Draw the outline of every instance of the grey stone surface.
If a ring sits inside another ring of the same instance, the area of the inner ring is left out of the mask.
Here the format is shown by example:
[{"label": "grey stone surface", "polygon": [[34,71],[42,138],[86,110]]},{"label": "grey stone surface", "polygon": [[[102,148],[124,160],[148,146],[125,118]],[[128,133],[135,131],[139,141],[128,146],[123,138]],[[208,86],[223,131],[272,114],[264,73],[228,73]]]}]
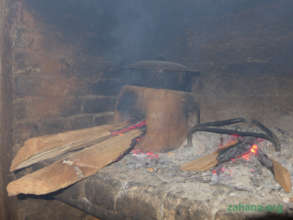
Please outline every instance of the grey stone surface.
[{"label": "grey stone surface", "polygon": [[[272,206],[276,208],[272,214],[279,214],[292,213],[292,205],[289,201],[293,193],[286,193],[274,179],[272,174],[257,161],[253,155],[249,160],[237,159],[233,162],[226,162],[218,174],[214,174],[213,169],[203,172],[189,172],[180,170],[180,165],[186,162],[214,151],[219,146],[221,139],[228,140],[228,135],[219,135],[200,132],[193,136],[193,147],[182,147],[168,153],[160,153],[158,159],[150,159],[143,155],[138,156],[132,153],[128,154],[120,161],[104,168],[96,174],[68,188],[57,194],[56,198],[71,205],[79,208],[104,220],[113,219],[162,219],[245,219],[270,214],[267,210],[258,211],[248,210],[247,211],[231,209],[229,207],[252,205],[265,207]],[[281,153],[275,153],[270,142],[264,141],[259,143],[259,147],[271,157],[276,159],[292,173],[292,152],[287,148],[293,144],[291,136],[274,130],[279,137],[283,147]]]}]

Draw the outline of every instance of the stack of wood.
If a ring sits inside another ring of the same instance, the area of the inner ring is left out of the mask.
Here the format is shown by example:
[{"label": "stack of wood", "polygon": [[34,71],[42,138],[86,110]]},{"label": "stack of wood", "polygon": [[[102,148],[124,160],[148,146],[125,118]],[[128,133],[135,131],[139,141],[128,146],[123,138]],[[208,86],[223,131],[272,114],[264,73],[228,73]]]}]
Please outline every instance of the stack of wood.
[{"label": "stack of wood", "polygon": [[27,140],[17,154],[12,162],[10,170],[13,171],[19,170],[43,161],[54,161],[50,165],[22,177],[8,184],[7,189],[9,196],[20,194],[33,194],[38,195],[47,194],[69,186],[74,183],[92,175],[102,168],[115,161],[127,152],[128,152],[134,139],[142,134],[142,130],[138,128],[131,129],[121,135],[113,135],[112,130],[123,128],[133,121],[145,120],[147,127],[147,132],[138,146],[145,151],[163,152],[180,146],[187,136],[187,132],[192,125],[188,123],[193,118],[199,117],[197,113],[199,109],[190,93],[161,89],[155,89],[132,86],[127,86],[121,90],[118,100],[115,115],[115,122],[111,124],[56,134],[32,138]]},{"label": "stack of wood", "polygon": [[[8,184],[7,189],[9,196],[17,195],[21,193],[26,194],[33,194],[38,195],[50,193],[68,186],[89,176],[94,174],[99,170],[117,159],[130,147],[132,139],[140,135],[141,131],[137,129],[132,130],[122,135],[112,136],[110,130],[115,128],[116,129],[118,125],[107,125],[91,128],[67,132],[54,135],[33,138],[26,141],[24,145],[13,160],[11,167],[11,172],[31,165],[38,162],[66,154],[66,156],[47,166],[12,182]],[[125,124],[121,123],[120,127]]]}]

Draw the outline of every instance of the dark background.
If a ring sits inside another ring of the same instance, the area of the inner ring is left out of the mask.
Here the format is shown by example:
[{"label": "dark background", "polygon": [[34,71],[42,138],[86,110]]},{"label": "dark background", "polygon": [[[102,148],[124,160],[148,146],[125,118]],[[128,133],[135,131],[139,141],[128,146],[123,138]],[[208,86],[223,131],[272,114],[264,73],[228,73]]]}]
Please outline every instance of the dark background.
[{"label": "dark background", "polygon": [[[293,46],[289,37],[292,32],[292,10],[293,2],[288,0],[277,1],[271,0],[237,0],[198,0],[194,1],[186,0],[177,1],[171,0],[151,0],[147,1],[137,0],[120,1],[110,0],[89,0],[85,1],[71,0],[58,1],[34,0],[26,0],[29,6],[45,23],[56,26],[63,34],[65,41],[80,45],[88,53],[103,56],[116,62],[130,62],[143,59],[154,59],[161,57],[197,67],[210,62],[243,63],[251,62],[261,65],[259,61],[266,62],[272,68],[283,67],[277,72],[283,72],[283,69],[292,68],[292,62],[288,62],[288,57],[292,56]],[[236,67],[232,65],[228,70],[234,72]]]},{"label": "dark background", "polygon": [[[202,121],[221,120],[240,116],[258,119],[271,128],[277,127],[289,132],[293,132],[293,21],[293,0],[287,0],[120,0],[25,0],[19,1],[13,0],[6,4],[8,14],[5,29],[4,50],[0,50],[2,54],[3,72],[1,76],[1,127],[0,134],[1,142],[0,155],[2,171],[0,178],[1,193],[0,200],[0,210],[7,210],[12,219],[22,220],[55,219],[77,219],[90,220],[90,216],[56,201],[36,200],[31,199],[21,200],[13,198],[8,201],[5,189],[7,182],[17,177],[8,171],[12,158],[25,140],[31,137],[104,124],[112,119],[116,98],[121,87],[119,67],[141,60],[160,59],[181,63],[190,69],[199,70],[201,74],[200,83],[193,86],[193,92],[201,106]],[[0,0],[1,5],[6,0]]]}]

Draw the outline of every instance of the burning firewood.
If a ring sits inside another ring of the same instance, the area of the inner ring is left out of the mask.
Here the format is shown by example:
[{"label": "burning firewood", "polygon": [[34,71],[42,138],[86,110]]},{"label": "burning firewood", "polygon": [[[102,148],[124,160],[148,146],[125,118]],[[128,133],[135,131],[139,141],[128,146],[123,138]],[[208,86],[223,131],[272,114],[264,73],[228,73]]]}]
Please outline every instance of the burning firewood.
[{"label": "burning firewood", "polygon": [[[252,120],[250,121],[246,119],[242,118],[235,118],[233,119],[225,120],[221,121],[211,122],[197,124],[189,130],[187,138],[187,146],[191,146],[192,144],[192,134],[199,131],[211,132],[215,133],[224,134],[236,135],[244,137],[256,137],[268,140],[269,141],[273,144],[277,152],[281,150],[280,143],[277,137],[273,133],[272,131],[271,131],[260,122],[256,120]],[[219,128],[219,127],[233,124],[237,124],[235,123],[249,123],[255,126],[264,132],[265,133],[248,132],[244,132],[236,130]]]},{"label": "burning firewood", "polygon": [[281,185],[286,192],[291,192],[291,177],[289,171],[278,162],[274,160],[269,158],[262,150],[257,147],[256,143],[257,138],[263,138],[268,140],[272,142],[276,150],[280,152],[280,143],[277,137],[267,128],[260,122],[256,120],[252,120],[250,123],[261,129],[264,133],[247,132],[243,132],[235,130],[218,128],[218,127],[238,123],[246,123],[249,121],[241,117],[222,121],[210,122],[199,124],[190,129],[188,137],[188,145],[192,145],[192,133],[199,131],[213,132],[215,133],[235,135],[242,136],[242,138],[239,142],[231,143],[219,149],[213,153],[192,161],[184,164],[181,167],[182,170],[189,171],[205,171],[209,169],[219,165],[232,159],[240,157],[250,152],[254,153],[261,164],[271,171],[274,176],[275,180]]},{"label": "burning firewood", "polygon": [[256,155],[257,159],[259,160],[261,164],[271,171],[274,176],[275,180],[281,185],[286,192],[291,192],[291,177],[289,171],[278,162],[272,159],[271,159],[254,144],[256,138],[246,137],[247,138],[235,144],[231,144],[223,148],[223,147],[212,153],[200,158],[184,164],[181,166],[181,170],[188,171],[205,171],[222,164],[235,158],[237,158],[247,154],[247,152],[251,152]]}]

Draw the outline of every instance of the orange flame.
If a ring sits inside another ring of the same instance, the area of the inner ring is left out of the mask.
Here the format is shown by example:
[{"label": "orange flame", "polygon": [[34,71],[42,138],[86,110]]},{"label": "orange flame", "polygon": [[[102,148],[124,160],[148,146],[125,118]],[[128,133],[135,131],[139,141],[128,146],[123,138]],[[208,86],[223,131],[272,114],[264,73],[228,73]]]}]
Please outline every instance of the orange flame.
[{"label": "orange flame", "polygon": [[256,154],[258,149],[258,147],[255,143],[254,145],[252,145],[251,149],[250,147],[250,152],[254,154]]},{"label": "orange flame", "polygon": [[256,155],[255,154],[257,153],[258,147],[255,143],[254,145],[252,145],[248,153],[245,154],[240,157],[244,159],[246,160],[249,160],[252,154]]}]

